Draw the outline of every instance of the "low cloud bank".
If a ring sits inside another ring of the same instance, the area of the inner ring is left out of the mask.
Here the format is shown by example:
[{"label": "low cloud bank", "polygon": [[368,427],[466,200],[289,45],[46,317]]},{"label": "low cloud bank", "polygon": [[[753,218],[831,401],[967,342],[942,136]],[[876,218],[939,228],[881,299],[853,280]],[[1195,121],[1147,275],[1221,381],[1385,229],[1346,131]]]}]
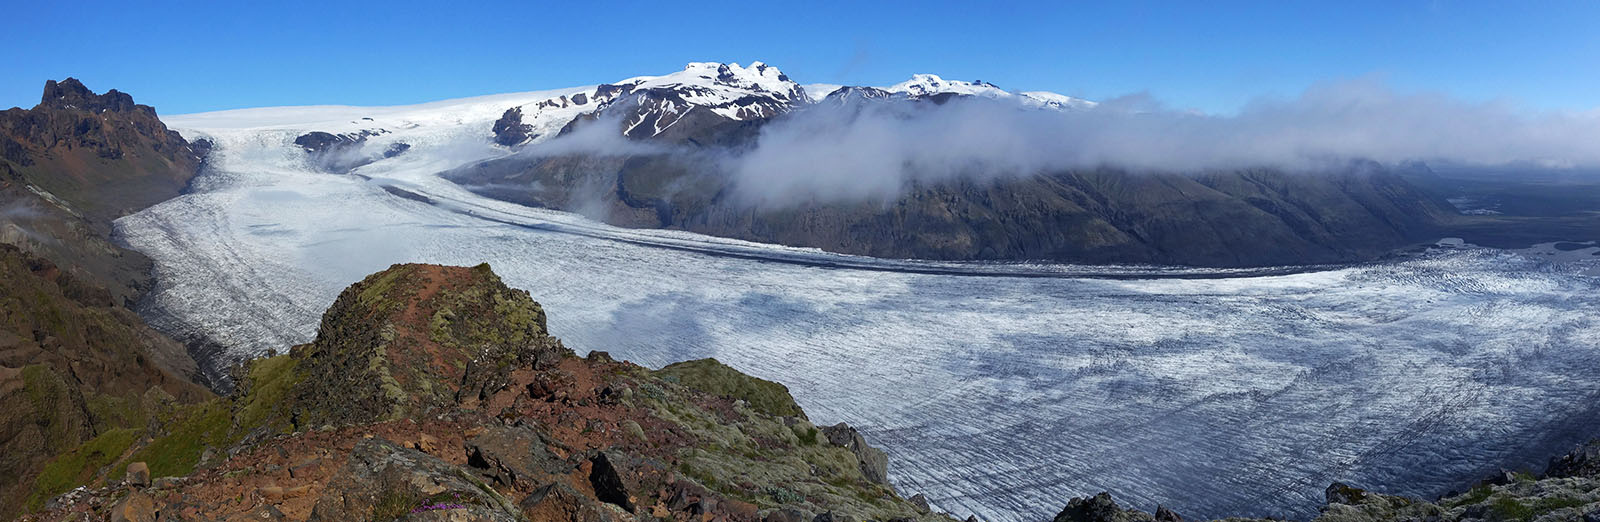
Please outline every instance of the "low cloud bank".
[{"label": "low cloud bank", "polygon": [[738,195],[767,205],[809,199],[894,198],[912,182],[937,182],[961,178],[979,180],[1081,168],[1112,167],[1138,171],[1186,172],[1247,167],[1274,167],[1299,170],[1332,169],[1359,158],[1391,164],[1414,159],[1480,165],[1531,164],[1557,168],[1600,166],[1600,110],[1586,113],[1532,112],[1504,102],[1474,103],[1432,93],[1402,93],[1371,79],[1324,85],[1287,100],[1260,99],[1234,115],[1210,115],[1169,109],[1145,94],[1104,101],[1095,109],[1067,112],[1022,109],[985,99],[956,99],[942,105],[909,104],[818,105],[765,126],[754,149],[728,161]]},{"label": "low cloud bank", "polygon": [[666,145],[619,136],[620,123],[613,116],[579,126],[575,131],[519,152],[524,158],[592,153],[605,156],[672,155],[730,175],[732,195],[751,205],[780,206],[815,200],[894,200],[912,184],[965,180],[980,181],[1069,170],[1109,167],[1136,172],[1182,172],[1259,167],[1315,172],[1346,168],[1353,159],[1393,164],[1414,160],[1459,166],[1532,166],[1553,169],[1600,168],[1600,112],[1536,112],[1505,101],[1471,102],[1436,93],[1404,93],[1371,78],[1317,86],[1292,99],[1258,99],[1230,116],[1171,109],[1146,93],[1105,100],[1090,110],[1057,111],[1026,108],[1012,102],[979,98],[954,99],[944,103],[875,100],[842,104],[826,101],[766,123],[753,146],[728,151]]}]

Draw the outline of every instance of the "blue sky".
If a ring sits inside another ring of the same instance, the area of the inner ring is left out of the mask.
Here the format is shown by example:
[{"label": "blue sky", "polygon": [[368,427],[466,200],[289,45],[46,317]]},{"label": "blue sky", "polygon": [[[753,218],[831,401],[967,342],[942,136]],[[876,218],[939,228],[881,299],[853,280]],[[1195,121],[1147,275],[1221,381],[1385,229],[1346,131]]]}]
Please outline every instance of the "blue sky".
[{"label": "blue sky", "polygon": [[956,79],[985,80],[1010,89],[1049,90],[1096,100],[1145,91],[1171,106],[1226,113],[1257,96],[1291,96],[1320,83],[1374,76],[1401,90],[1442,92],[1468,100],[1508,99],[1534,109],[1590,110],[1600,106],[1600,2],[1556,1],[1530,3],[1425,1],[1212,2],[1011,3],[937,2],[828,3],[824,2],[696,3],[694,7],[625,2],[502,3],[469,2],[443,9],[437,2],[156,2],[135,8],[100,2],[11,2],[4,10],[7,30],[0,34],[0,107],[35,105],[44,80],[75,75],[97,91],[116,87],[168,114],[271,105],[324,104],[386,105],[595,83],[676,70],[688,61],[766,61],[803,83],[891,84],[925,71]]}]

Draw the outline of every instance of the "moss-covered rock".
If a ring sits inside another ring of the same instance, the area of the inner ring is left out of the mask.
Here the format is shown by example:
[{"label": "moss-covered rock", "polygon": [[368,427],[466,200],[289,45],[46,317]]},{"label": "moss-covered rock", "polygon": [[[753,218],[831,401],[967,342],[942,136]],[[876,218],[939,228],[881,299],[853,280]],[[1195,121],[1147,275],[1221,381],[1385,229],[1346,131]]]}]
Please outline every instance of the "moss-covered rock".
[{"label": "moss-covered rock", "polygon": [[785,386],[779,383],[761,379],[744,374],[712,358],[707,358],[670,364],[657,371],[656,375],[666,380],[679,383],[685,386],[708,393],[745,401],[753,408],[763,413],[781,417],[788,416],[804,418],[804,413]]},{"label": "moss-covered rock", "polygon": [[525,291],[508,288],[485,264],[470,268],[429,265],[397,265],[368,277],[345,290],[324,316],[315,342],[292,350],[298,376],[288,395],[293,404],[293,424],[301,429],[387,420],[422,414],[430,410],[477,399],[504,385],[505,377],[512,369],[571,354],[547,333],[544,311]]}]

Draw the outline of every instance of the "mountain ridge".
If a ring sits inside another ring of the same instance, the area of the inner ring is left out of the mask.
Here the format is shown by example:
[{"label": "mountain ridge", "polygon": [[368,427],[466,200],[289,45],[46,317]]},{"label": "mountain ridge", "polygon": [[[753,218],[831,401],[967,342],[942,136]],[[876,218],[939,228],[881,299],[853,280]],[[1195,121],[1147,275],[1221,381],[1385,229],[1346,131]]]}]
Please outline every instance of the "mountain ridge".
[{"label": "mountain ridge", "polygon": [[0,423],[0,518],[45,500],[31,492],[36,483],[51,488],[74,481],[90,470],[66,469],[49,474],[45,461],[100,436],[118,440],[169,407],[206,400],[212,393],[191,381],[199,370],[185,347],[148,326],[131,308],[152,285],[151,260],[118,244],[112,236],[112,219],[178,195],[200,168],[206,145],[188,143],[159,120],[153,108],[135,103],[130,95],[114,90],[98,95],[74,78],[46,81],[40,103],[31,109],[13,108],[0,113],[0,271],[0,410]]}]

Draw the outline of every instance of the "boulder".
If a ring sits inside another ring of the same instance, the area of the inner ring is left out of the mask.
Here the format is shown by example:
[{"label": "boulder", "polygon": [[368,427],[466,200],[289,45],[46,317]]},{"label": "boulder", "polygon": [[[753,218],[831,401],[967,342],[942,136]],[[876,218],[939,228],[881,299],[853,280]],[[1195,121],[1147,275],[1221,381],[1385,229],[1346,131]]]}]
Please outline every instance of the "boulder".
[{"label": "boulder", "polygon": [[614,452],[602,451],[591,458],[591,471],[589,479],[597,497],[600,501],[616,505],[631,513],[637,508],[632,481],[628,479],[626,471],[619,467],[626,461]]},{"label": "boulder", "polygon": [[914,506],[918,513],[923,514],[927,514],[931,512],[931,508],[927,499],[924,494],[918,493],[909,498],[908,501]]},{"label": "boulder", "polygon": [[1340,482],[1335,482],[1328,487],[1325,492],[1325,496],[1327,504],[1335,504],[1356,505],[1362,503],[1366,496],[1366,492],[1362,489],[1356,488]]},{"label": "boulder", "polygon": [[125,479],[130,486],[138,488],[146,487],[151,484],[150,472],[147,463],[143,462],[135,462],[128,465],[126,470]]},{"label": "boulder", "polygon": [[337,521],[397,518],[425,506],[448,502],[450,515],[473,520],[514,522],[521,519],[521,513],[512,503],[484,484],[473,480],[468,472],[428,455],[380,438],[370,438],[357,443],[344,467],[332,477],[315,504],[308,521]]},{"label": "boulder", "polygon": [[[1054,517],[1053,522],[1153,522],[1160,519],[1155,515],[1135,509],[1124,509],[1117,505],[1108,492],[1102,492],[1090,498],[1079,497],[1071,499],[1063,510]],[[1181,520],[1176,514],[1158,507],[1158,513],[1166,512],[1161,516],[1173,517]]]},{"label": "boulder", "polygon": [[148,495],[137,491],[131,493],[113,506],[109,518],[110,522],[153,522],[157,520],[157,512],[153,499]]},{"label": "boulder", "polygon": [[584,522],[609,521],[622,519],[615,510],[606,507],[590,497],[586,496],[563,483],[557,482],[541,487],[523,499],[519,504],[523,514],[529,520],[537,521]]},{"label": "boulder", "polygon": [[528,428],[493,427],[466,442],[469,466],[480,469],[480,473],[499,484],[527,491],[539,486],[537,477],[564,472],[568,466],[551,455],[543,438]]},{"label": "boulder", "polygon": [[843,447],[851,451],[857,458],[860,470],[864,478],[870,482],[885,485],[889,485],[887,477],[887,455],[881,450],[869,446],[856,429],[842,422],[833,426],[825,427],[822,431],[831,444]]}]

